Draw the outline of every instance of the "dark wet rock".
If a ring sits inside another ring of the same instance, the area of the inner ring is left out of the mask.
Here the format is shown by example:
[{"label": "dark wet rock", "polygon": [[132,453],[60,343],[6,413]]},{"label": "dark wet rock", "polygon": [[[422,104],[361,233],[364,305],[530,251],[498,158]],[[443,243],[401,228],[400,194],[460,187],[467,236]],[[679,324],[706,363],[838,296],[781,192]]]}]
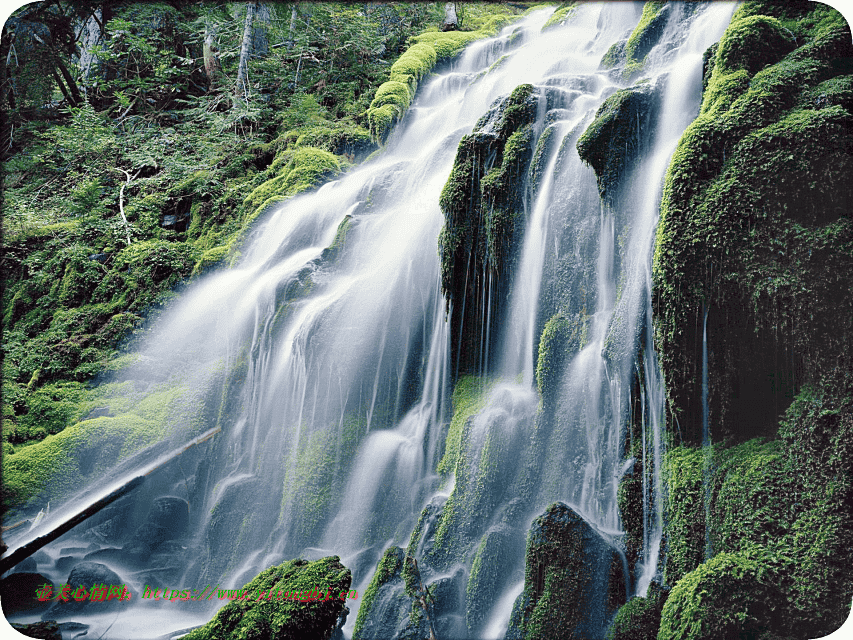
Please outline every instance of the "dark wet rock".
[{"label": "dark wet rock", "polygon": [[176,497],[166,496],[155,499],[147,519],[152,524],[166,528],[169,533],[169,539],[175,538],[181,535],[185,532],[189,522],[189,505],[186,500]]},{"label": "dark wet rock", "polygon": [[56,621],[50,620],[29,624],[11,624],[12,628],[27,637],[43,640],[63,640],[60,628]]},{"label": "dark wet rock", "polygon": [[615,547],[566,504],[557,501],[533,522],[528,535],[524,590],[515,602],[506,639],[537,638],[563,638],[567,639],[604,638],[607,624],[615,611],[626,601],[626,594],[622,559]]},{"label": "dark wet rock", "polygon": [[634,167],[635,162],[649,146],[654,134],[654,116],[660,97],[660,91],[657,85],[644,83],[617,92],[605,100],[596,113],[594,120],[579,139],[576,145],[580,158],[594,169],[602,198],[612,198],[614,190],[622,175]]},{"label": "dark wet rock", "polygon": [[79,554],[83,554],[93,550],[87,547],[65,547],[60,549],[60,556]]},{"label": "dark wet rock", "polygon": [[65,572],[69,571],[75,565],[81,561],[82,556],[76,555],[67,555],[59,557],[55,563],[55,568],[61,572]]},{"label": "dark wet rock", "polygon": [[49,602],[37,600],[36,593],[44,584],[50,585],[52,591],[56,588],[51,581],[44,576],[38,573],[21,572],[12,574],[0,580],[0,597],[3,613],[7,616],[15,613],[32,612],[49,606]]},{"label": "dark wet rock", "polygon": [[[121,577],[105,565],[97,562],[85,561],[77,564],[71,571],[65,584],[71,585],[71,597],[68,601],[56,600],[51,608],[41,616],[43,620],[66,616],[83,611],[89,611],[96,613],[114,610],[118,607],[127,605],[127,601],[122,601],[116,598],[110,600],[92,601],[90,596],[80,601],[74,600],[73,595],[77,593],[91,594],[92,585],[120,586],[126,583]],[[81,586],[85,588],[83,592],[78,591]]]}]

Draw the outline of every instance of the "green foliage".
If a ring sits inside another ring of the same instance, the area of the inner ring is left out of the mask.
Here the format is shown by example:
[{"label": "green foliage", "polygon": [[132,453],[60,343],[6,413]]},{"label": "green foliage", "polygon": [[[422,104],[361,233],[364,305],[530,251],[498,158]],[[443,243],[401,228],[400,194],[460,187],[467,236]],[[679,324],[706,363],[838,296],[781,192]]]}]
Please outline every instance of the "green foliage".
[{"label": "green foliage", "polygon": [[[208,624],[192,631],[185,637],[189,640],[237,640],[243,638],[253,638],[259,640],[317,638],[329,638],[334,631],[339,617],[344,611],[346,601],[339,597],[342,592],[348,591],[352,580],[350,570],[342,565],[338,556],[333,556],[310,562],[301,559],[288,561],[265,570],[241,589],[249,594],[246,599],[236,599],[223,606]],[[316,590],[324,590],[318,601],[306,602],[284,598],[288,592],[310,592]],[[272,600],[259,599],[260,593],[271,594],[275,594]],[[283,599],[275,600],[280,591]]]},{"label": "green foliage", "polygon": [[90,393],[83,384],[69,381],[43,385],[27,396],[27,413],[20,418],[18,432],[14,434],[14,438],[8,433],[4,433],[4,437],[12,441],[20,441],[29,439],[28,434],[31,438],[36,429],[41,429],[46,435],[59,433],[69,424],[81,417],[81,405]]}]

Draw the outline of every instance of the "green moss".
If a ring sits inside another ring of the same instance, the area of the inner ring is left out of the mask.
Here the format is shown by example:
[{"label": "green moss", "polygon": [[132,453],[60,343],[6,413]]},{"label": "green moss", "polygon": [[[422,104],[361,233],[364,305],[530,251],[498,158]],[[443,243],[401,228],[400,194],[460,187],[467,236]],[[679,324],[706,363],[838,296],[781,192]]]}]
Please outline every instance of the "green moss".
[{"label": "green moss", "polygon": [[795,48],[794,39],[776,18],[763,15],[756,15],[740,19],[735,16],[720,42],[716,58],[716,65],[722,73],[743,69],[752,75],[769,64],[775,64]]},{"label": "green moss", "polygon": [[773,576],[759,560],[736,554],[722,553],[685,576],[673,589],[663,608],[660,630],[657,639],[662,640],[715,640],[721,638],[758,638],[764,633],[773,633],[780,620],[776,611],[782,596],[773,583]]},{"label": "green moss", "polygon": [[626,57],[625,50],[626,40],[620,40],[612,45],[604,55],[601,61],[600,66],[605,69],[611,69],[624,62]]},{"label": "green moss", "polygon": [[[252,191],[243,203],[244,223],[250,222],[273,203],[315,187],[341,172],[341,163],[335,155],[327,151],[311,147],[299,147],[288,154],[277,176],[265,182]],[[276,166],[275,161],[272,166]]]},{"label": "green moss", "polygon": [[353,640],[358,640],[361,636],[362,629],[371,613],[374,601],[381,587],[400,574],[402,568],[405,555],[402,549],[398,547],[389,547],[384,553],[379,563],[372,579],[364,595],[353,632]]},{"label": "green moss", "polygon": [[546,22],[541,29],[543,32],[553,27],[565,24],[568,19],[573,15],[577,7],[577,1],[570,1],[568,2],[562,2]]},{"label": "green moss", "polygon": [[193,269],[193,275],[197,275],[205,272],[222,262],[227,255],[229,250],[229,246],[218,246],[207,250],[203,253]]},{"label": "green moss", "polygon": [[457,382],[452,395],[453,416],[446,436],[444,453],[437,467],[438,473],[447,474],[455,470],[460,451],[463,426],[468,419],[484,408],[489,393],[494,383],[476,376],[464,376]]},{"label": "green moss", "polygon": [[584,346],[585,340],[586,327],[575,318],[569,319],[563,314],[558,312],[546,322],[539,340],[536,374],[537,388],[544,403],[549,406],[556,400],[555,393],[562,370],[566,358]]},{"label": "green moss", "polygon": [[294,464],[285,471],[282,509],[295,514],[295,533],[308,542],[320,535],[329,513],[338,505],[341,495],[338,489],[346,480],[348,470],[364,432],[364,425],[353,415],[347,414],[340,425],[331,425],[310,434],[303,434],[297,449]]},{"label": "green moss", "polygon": [[460,53],[468,43],[496,34],[501,27],[511,22],[512,18],[504,7],[487,8],[487,12],[501,11],[496,15],[479,15],[484,9],[471,11],[470,22],[476,30],[471,31],[427,32],[410,38],[411,47],[391,66],[389,81],[379,87],[367,112],[367,117],[373,141],[383,144],[394,124],[401,119],[412,100],[422,79],[439,63],[446,61]]},{"label": "green moss", "polygon": [[657,640],[663,608],[670,590],[663,590],[653,582],[646,597],[634,597],[619,609],[608,631],[607,640]]},{"label": "green moss", "polygon": [[666,452],[663,467],[663,480],[667,489],[668,498],[665,505],[666,531],[666,561],[665,582],[673,586],[682,576],[696,568],[703,560],[705,544],[705,520],[703,478],[703,465],[706,453],[701,448],[693,449],[679,447]]},{"label": "green moss", "polygon": [[[544,514],[535,519],[529,530],[526,549],[524,590],[514,606],[507,636],[535,640],[559,637],[568,638],[599,637],[611,615],[624,601],[625,585],[621,578],[621,560],[615,550],[608,544],[576,513],[564,503],[555,503],[548,507]],[[608,602],[602,611],[596,597],[609,592],[614,586],[620,594],[614,603]],[[618,576],[614,575],[613,568],[618,565]]]},{"label": "green moss", "polygon": [[632,167],[635,160],[652,133],[652,114],[658,98],[654,88],[643,83],[630,88],[618,91],[606,99],[596,113],[595,118],[575,144],[580,158],[595,170],[600,193],[603,197],[611,195],[621,175]]},{"label": "green moss", "polygon": [[131,389],[131,383],[103,385],[89,396],[82,410],[108,405],[113,416],[85,420],[69,426],[56,435],[49,435],[42,441],[22,449],[3,459],[4,499],[8,506],[24,506],[29,499],[40,505],[64,497],[71,491],[107,470],[136,451],[161,440],[168,435],[175,424],[186,424],[195,420],[197,407],[183,387],[166,385],[140,399]]},{"label": "green moss", "polygon": [[640,21],[632,32],[624,46],[624,55],[627,65],[622,78],[627,79],[642,70],[645,57],[658,41],[664,30],[667,19],[667,13],[663,10],[666,5],[666,1],[647,1],[644,6]]},{"label": "green moss", "polygon": [[[249,596],[245,599],[233,600],[219,610],[211,622],[185,636],[189,640],[235,640],[249,638],[260,640],[310,638],[330,638],[345,607],[345,599],[340,598],[341,593],[349,590],[352,578],[349,570],[341,564],[337,555],[312,562],[293,560],[265,570],[242,588]],[[317,601],[302,602],[283,598],[287,592],[308,593],[314,590],[325,590]],[[259,600],[260,593],[282,593],[282,600]]]},{"label": "green moss", "polygon": [[[849,248],[850,219],[839,203],[853,196],[850,181],[853,120],[844,91],[853,70],[849,30],[833,18],[834,12],[818,4],[747,2],[737,11],[714,56],[700,114],[683,135],[668,168],[655,247],[653,303],[656,315],[655,337],[667,388],[670,408],[686,441],[697,444],[701,438],[700,377],[695,346],[700,339],[702,308],[709,309],[709,350],[715,354],[710,373],[715,388],[710,397],[710,413],[717,422],[716,435],[741,441],[756,436],[774,437],[779,414],[803,384],[815,381],[822,371],[852,368],[841,344],[853,337],[852,306],[833,293],[833,274],[850,272],[853,256]],[[781,370],[773,354],[787,353]]]},{"label": "green moss", "polygon": [[26,432],[41,427],[46,433],[53,434],[59,433],[69,424],[82,416],[83,404],[90,394],[86,386],[80,383],[71,381],[64,381],[45,385],[32,392],[27,398],[27,412],[20,420],[20,428]]}]

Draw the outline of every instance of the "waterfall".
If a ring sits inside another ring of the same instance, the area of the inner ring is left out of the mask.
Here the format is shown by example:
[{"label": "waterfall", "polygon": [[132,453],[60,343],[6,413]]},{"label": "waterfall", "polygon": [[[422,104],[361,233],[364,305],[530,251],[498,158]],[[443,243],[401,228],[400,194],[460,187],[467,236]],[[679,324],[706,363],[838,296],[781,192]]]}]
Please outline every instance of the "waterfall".
[{"label": "waterfall", "polygon": [[[680,134],[699,110],[703,51],[721,37],[734,5],[710,2],[688,16],[675,11],[658,46],[649,53],[644,74],[663,96],[650,148],[625,181],[631,186],[614,202],[602,203],[593,170],[581,162],[574,145],[604,100],[625,85],[598,67],[611,44],[629,35],[640,17],[641,3],[583,3],[564,25],[541,32],[550,10],[535,12],[491,39],[473,43],[450,67],[426,83],[378,157],[317,190],[282,203],[253,229],[237,266],[204,277],[181,296],[150,330],[133,367],[119,373],[139,397],[166,384],[185,389],[187,418],[171,426],[161,443],[125,460],[109,479],[115,483],[131,477],[146,461],[216,425],[223,431],[181,464],[152,472],[144,499],[173,494],[190,502],[190,528],[183,551],[167,566],[138,570],[129,581],[136,590],[169,576],[170,585],[240,587],[268,566],[300,556],[310,559],[336,553],[353,572],[353,589],[365,590],[383,550],[391,544],[406,546],[425,504],[446,504],[460,475],[443,477],[436,471],[451,413],[451,343],[436,247],[444,219],[438,203],[461,140],[496,101],[524,82],[533,84],[539,97],[533,137],[541,146],[541,176],[525,184],[525,232],[504,318],[482,317],[480,375],[499,378],[479,415],[471,420],[464,460],[473,475],[487,455],[503,476],[484,476],[481,522],[474,541],[499,526],[523,485],[534,487],[519,516],[519,536],[548,503],[563,500],[616,545],[624,534],[618,510],[617,487],[626,470],[625,432],[630,416],[632,381],[642,366],[644,542],[634,593],[643,594],[658,572],[663,524],[662,478],[664,391],[652,340],[651,261],[663,176]],[[560,370],[551,417],[542,418],[535,377],[540,336],[548,318],[560,313],[577,320],[578,344]],[[482,638],[505,634],[511,608],[522,587],[524,558],[520,552],[502,566],[492,608],[475,633]],[[146,637],[133,618],[165,632],[198,620],[139,600],[127,615],[122,637]],[[485,280],[480,308],[492,309],[490,296],[498,295],[489,274],[465,274]],[[344,631],[350,635],[360,601],[355,601]],[[473,556],[468,553],[457,563],[469,572]],[[103,475],[90,478],[90,487],[106,487]]]}]

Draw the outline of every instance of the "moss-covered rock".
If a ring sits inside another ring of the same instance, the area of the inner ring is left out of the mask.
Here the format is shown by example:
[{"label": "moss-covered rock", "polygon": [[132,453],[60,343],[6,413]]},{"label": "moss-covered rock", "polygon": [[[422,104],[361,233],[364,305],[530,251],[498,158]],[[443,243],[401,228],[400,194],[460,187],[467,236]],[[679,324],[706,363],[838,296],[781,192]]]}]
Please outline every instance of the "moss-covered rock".
[{"label": "moss-covered rock", "polygon": [[[454,369],[464,373],[474,372],[480,357],[479,330],[480,319],[485,317],[498,318],[503,307],[512,266],[517,257],[523,222],[523,201],[527,187],[526,177],[533,152],[532,129],[528,126],[535,120],[537,99],[533,85],[520,85],[509,96],[496,102],[487,114],[479,120],[474,132],[461,140],[450,176],[442,191],[440,202],[446,220],[439,237],[439,249],[442,265],[442,288],[450,306],[451,343],[461,345],[454,353]],[[483,289],[493,286],[493,294],[488,297],[491,310],[485,310]]]},{"label": "moss-covered rock", "polygon": [[682,136],[667,173],[654,259],[656,341],[665,378],[670,412],[679,423],[681,437],[693,444],[701,442],[702,333],[706,309],[712,439],[732,438],[736,443],[757,436],[774,436],[779,416],[804,383],[816,382],[825,372],[853,370],[847,343],[853,338],[853,300],[836,292],[850,287],[849,278],[838,275],[853,273],[853,225],[844,204],[853,196],[849,175],[853,169],[853,118],[844,89],[853,71],[853,45],[845,20],[828,7],[795,2],[782,5],[748,2],[738,9],[713,58],[707,60],[710,73],[699,116]]},{"label": "moss-covered rock", "polygon": [[431,31],[410,38],[410,47],[391,67],[389,80],[379,87],[366,113],[372,139],[383,145],[394,125],[400,120],[412,101],[421,82],[433,69],[437,63],[446,62],[461,52],[467,44],[476,40],[495,35],[501,27],[511,22],[512,18],[510,14],[504,7],[482,17],[473,14],[474,30],[441,32]]},{"label": "moss-covered rock", "polygon": [[278,174],[253,190],[243,203],[244,223],[250,222],[273,203],[315,187],[340,173],[342,164],[335,155],[326,150],[306,146],[299,147],[282,157],[282,163],[277,168],[275,160],[272,166],[278,169]]},{"label": "moss-covered rock", "polygon": [[[348,610],[340,594],[350,591],[351,572],[341,564],[337,555],[316,561],[292,560],[265,570],[242,588],[247,598],[233,600],[223,607],[207,625],[192,631],[184,637],[188,640],[236,640],[241,637],[259,640],[288,639],[305,639],[328,640],[344,623]],[[321,594],[316,601],[306,602],[287,598],[286,593],[309,593],[315,590]]]},{"label": "moss-covered rock", "polygon": [[564,366],[571,356],[585,346],[587,326],[576,317],[568,318],[563,314],[558,312],[547,321],[539,339],[536,375],[537,385],[544,407],[549,408],[555,406],[557,395],[559,391],[558,385],[562,375]]},{"label": "moss-covered rock", "polygon": [[663,608],[669,594],[670,589],[661,587],[657,583],[652,583],[646,596],[633,598],[620,608],[608,629],[607,640],[657,640]]},{"label": "moss-covered rock", "polygon": [[614,547],[567,505],[558,502],[550,506],[543,515],[534,520],[528,535],[525,563],[525,589],[515,602],[507,635],[508,639],[582,638],[603,637],[607,623],[616,609],[624,603],[626,586],[622,570],[622,559]]},{"label": "moss-covered rock", "polygon": [[402,572],[405,553],[400,547],[389,547],[384,553],[365,593],[358,615],[353,633],[353,640],[381,639],[391,637],[401,621],[400,610],[405,610],[410,600],[402,591]]},{"label": "moss-covered rock", "polygon": [[781,622],[776,611],[782,598],[771,573],[767,571],[760,560],[736,554],[721,553],[685,576],[674,588],[663,606],[660,629],[657,638],[661,640],[709,640],[723,638],[758,638],[778,631]]},{"label": "moss-covered rock", "polygon": [[573,0],[566,2],[562,2],[548,19],[542,28],[543,32],[549,29],[565,24],[567,20],[569,20],[577,8],[577,2]]},{"label": "moss-covered rock", "polygon": [[595,170],[600,192],[603,198],[612,198],[612,192],[620,177],[632,168],[640,152],[646,148],[654,133],[654,116],[660,94],[654,85],[643,83],[617,92],[605,100],[597,112],[593,121],[578,140],[576,145],[580,158]]}]

